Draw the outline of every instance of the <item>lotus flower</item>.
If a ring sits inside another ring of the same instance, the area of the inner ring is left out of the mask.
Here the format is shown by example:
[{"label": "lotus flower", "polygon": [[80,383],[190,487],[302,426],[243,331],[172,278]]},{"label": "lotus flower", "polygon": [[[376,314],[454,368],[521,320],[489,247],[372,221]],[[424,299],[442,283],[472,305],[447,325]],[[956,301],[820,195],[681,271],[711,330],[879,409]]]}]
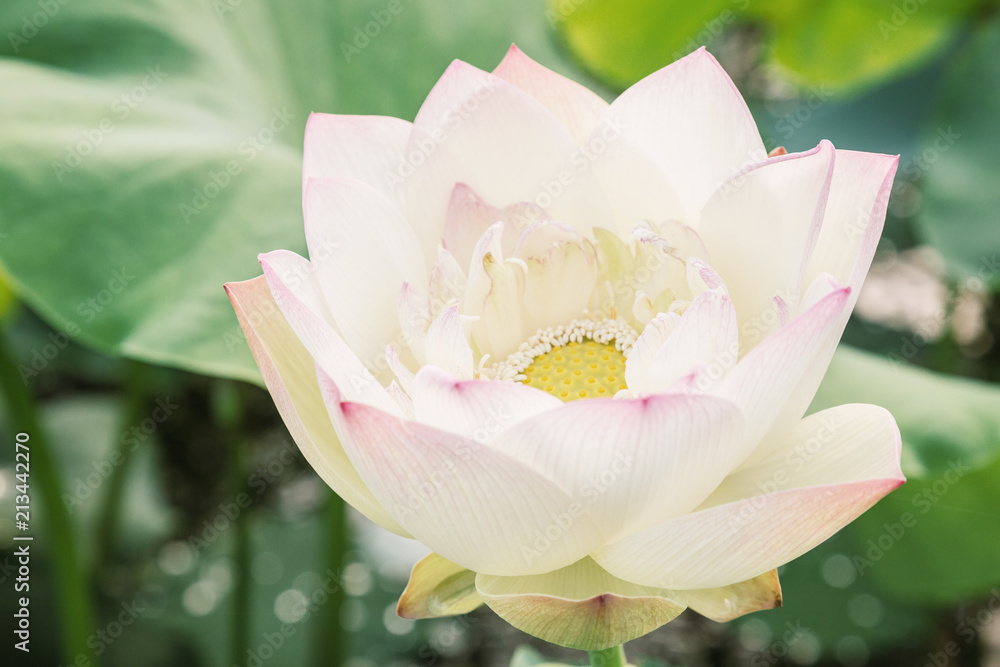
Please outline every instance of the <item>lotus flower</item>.
[{"label": "lotus flower", "polygon": [[641,636],[690,608],[719,622],[781,604],[776,568],[822,542],[902,483],[899,434],[892,416],[875,405],[844,405],[803,417],[833,355],[879,241],[897,157],[835,149],[828,141],[802,153],[767,152],[745,103],[720,65],[703,48],[638,82],[611,104],[512,48],[492,74],[456,60],[432,89],[412,124],[392,117],[312,114],[305,133],[303,206],[310,260],[283,249],[260,256],[264,276],[226,286],[267,387],[303,454],[329,486],[366,517],[393,533],[418,540],[433,552],[417,564],[398,606],[401,616],[416,618],[461,613],[485,603],[515,627],[557,644],[595,651]]}]

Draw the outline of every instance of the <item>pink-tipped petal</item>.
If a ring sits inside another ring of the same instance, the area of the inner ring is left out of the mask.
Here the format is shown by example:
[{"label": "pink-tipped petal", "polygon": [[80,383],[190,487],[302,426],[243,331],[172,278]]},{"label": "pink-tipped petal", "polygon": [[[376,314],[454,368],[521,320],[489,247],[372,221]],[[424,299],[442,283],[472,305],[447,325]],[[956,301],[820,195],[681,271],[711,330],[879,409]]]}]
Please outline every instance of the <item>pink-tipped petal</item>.
[{"label": "pink-tipped petal", "polygon": [[342,402],[336,385],[320,371],[319,384],[334,424],[348,434],[342,441],[359,474],[392,517],[418,540],[448,560],[476,572],[510,576],[544,573],[576,562],[602,543],[596,522],[576,510],[576,502],[556,484],[524,464],[491,447],[460,436],[414,422],[403,420],[364,404]]},{"label": "pink-tipped petal", "polygon": [[447,209],[455,183],[464,183],[493,206],[502,207],[526,201],[548,211],[554,218],[568,221],[584,231],[606,218],[607,205],[589,170],[579,170],[572,161],[581,149],[560,122],[537,100],[507,81],[457,61],[451,65],[428,96],[415,121],[403,162],[405,172],[397,179],[408,217],[415,229],[428,262],[432,261],[443,234]]},{"label": "pink-tipped petal", "polygon": [[394,117],[343,115],[312,113],[306,123],[303,162],[303,190],[310,179],[352,178],[366,183],[376,189],[391,201],[396,202],[396,189],[388,176],[398,168],[412,127],[411,123]]},{"label": "pink-tipped petal", "polygon": [[811,370],[820,343],[839,323],[848,306],[850,289],[842,288],[828,295],[810,309],[766,339],[737,363],[720,385],[716,393],[733,401],[742,408],[748,419],[746,437],[757,444],[772,427],[801,380]]},{"label": "pink-tipped petal", "polygon": [[561,407],[563,403],[558,398],[520,383],[485,380],[462,380],[434,366],[425,366],[416,376],[413,388],[415,419],[422,423],[472,439],[481,444],[487,444],[494,440],[501,432],[530,417]]},{"label": "pink-tipped petal", "polygon": [[606,399],[579,400],[521,422],[497,436],[492,446],[512,455],[574,493],[577,500],[600,522],[606,539],[612,539],[696,508],[745,455],[741,451],[743,416],[735,405],[717,397],[675,394],[626,400]]},{"label": "pink-tipped petal", "polygon": [[313,180],[306,185],[305,202],[306,236],[312,262],[316,265],[320,283],[338,328],[347,343],[369,367],[374,367],[387,343],[399,341],[400,327],[397,315],[398,293],[404,281],[420,285],[427,285],[427,272],[412,231],[396,206],[371,187],[357,180],[345,179]]},{"label": "pink-tipped petal", "polygon": [[513,250],[522,228],[545,217],[544,212],[531,202],[520,202],[501,207],[493,206],[481,199],[470,187],[463,183],[457,183],[452,190],[445,217],[445,225],[443,239],[444,246],[453,254],[460,265],[467,266],[475,252],[477,244],[488,228],[499,221],[504,223],[504,230],[501,244],[505,253],[509,253]]},{"label": "pink-tipped petal", "polygon": [[608,107],[607,103],[596,94],[585,87],[539,64],[513,45],[492,74],[513,84],[529,94],[541,103],[562,123],[577,142],[583,144],[589,140],[592,130]]},{"label": "pink-tipped petal", "polygon": [[402,536],[409,536],[387,513],[361,479],[348,458],[331,423],[313,372],[313,359],[283,315],[272,295],[265,278],[261,276],[249,281],[227,284],[226,289],[267,387],[290,433],[306,459],[328,485],[348,503],[381,527]]},{"label": "pink-tipped petal", "polygon": [[380,384],[338,333],[325,319],[298,296],[296,292],[283,282],[275,267],[276,259],[280,259],[285,251],[276,251],[259,257],[268,285],[274,300],[298,339],[316,362],[343,387],[343,392],[348,399],[363,401],[395,414],[396,406]]},{"label": "pink-tipped petal", "polygon": [[893,418],[883,409],[867,405],[846,405],[809,416],[785,434],[781,454],[728,477],[697,511],[671,520],[602,548],[593,557],[614,575],[641,584],[681,590],[724,587],[757,576],[800,556],[831,536],[905,481],[899,467],[900,437]]},{"label": "pink-tipped petal", "polygon": [[835,152],[832,145],[825,141],[813,150],[770,159],[730,179],[713,194],[702,211],[698,230],[708,249],[713,267],[727,283],[743,329],[749,327],[752,334],[740,336],[743,353],[778,328],[781,320],[773,298],[778,295],[785,303],[797,304],[806,263],[820,231],[833,173]]},{"label": "pink-tipped petal", "polygon": [[822,229],[805,272],[805,285],[830,284],[824,273],[853,290],[847,311],[822,341],[810,370],[803,378],[778,420],[778,424],[789,424],[800,418],[811,403],[833,356],[870,266],[883,228],[891,188],[899,157],[849,151],[837,151],[833,180]]},{"label": "pink-tipped petal", "polygon": [[610,107],[609,117],[622,126],[622,136],[636,146],[642,146],[668,180],[690,219],[694,218],[715,189],[730,176],[746,166],[762,162],[766,157],[766,152],[750,112],[729,76],[705,49],[699,50],[648,76],[625,91]]}]

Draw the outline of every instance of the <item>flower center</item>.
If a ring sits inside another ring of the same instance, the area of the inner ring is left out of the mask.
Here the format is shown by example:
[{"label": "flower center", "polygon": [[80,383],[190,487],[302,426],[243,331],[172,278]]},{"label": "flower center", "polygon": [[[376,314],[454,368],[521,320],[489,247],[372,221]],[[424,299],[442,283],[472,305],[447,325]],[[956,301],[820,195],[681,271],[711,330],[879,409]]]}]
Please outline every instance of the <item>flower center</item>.
[{"label": "flower center", "polygon": [[496,366],[494,377],[498,379],[518,381],[549,393],[565,401],[584,398],[612,397],[619,391],[627,388],[625,380],[625,361],[638,335],[623,321],[606,319],[601,321],[575,320],[570,325],[539,331],[519,347],[518,351]]}]

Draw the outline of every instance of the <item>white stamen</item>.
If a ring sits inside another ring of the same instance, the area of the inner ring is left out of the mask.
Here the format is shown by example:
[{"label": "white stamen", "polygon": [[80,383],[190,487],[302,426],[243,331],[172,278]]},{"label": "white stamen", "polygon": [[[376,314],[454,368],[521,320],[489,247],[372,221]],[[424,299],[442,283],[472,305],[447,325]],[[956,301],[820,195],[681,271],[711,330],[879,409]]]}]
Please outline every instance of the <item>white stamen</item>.
[{"label": "white stamen", "polygon": [[606,319],[598,321],[587,319],[573,320],[569,325],[561,325],[557,327],[540,330],[519,346],[518,350],[510,355],[506,360],[496,363],[493,369],[493,378],[498,380],[523,381],[527,377],[522,373],[537,357],[570,342],[582,343],[584,339],[590,339],[603,344],[611,344],[627,358],[639,335],[626,322],[615,319]]}]

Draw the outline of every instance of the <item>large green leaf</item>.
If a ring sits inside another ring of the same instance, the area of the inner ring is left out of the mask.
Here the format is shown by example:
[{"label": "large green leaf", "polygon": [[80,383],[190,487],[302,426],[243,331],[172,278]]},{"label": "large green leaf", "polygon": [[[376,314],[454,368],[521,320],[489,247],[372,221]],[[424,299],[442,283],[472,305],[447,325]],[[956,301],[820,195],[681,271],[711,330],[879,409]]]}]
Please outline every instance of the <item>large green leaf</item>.
[{"label": "large green leaf", "polygon": [[995,529],[1000,505],[1000,386],[941,375],[845,348],[840,348],[811,409],[818,409],[848,402],[866,402],[885,406],[895,416],[903,438],[903,469],[910,481],[852,524],[850,531],[856,542],[851,558],[859,572],[896,597],[937,603],[950,602],[985,592],[1000,582],[1000,536]]},{"label": "large green leaf", "polygon": [[621,89],[698,47],[709,44],[733,27],[753,22],[764,28],[768,38],[770,59],[783,67],[792,80],[804,85],[822,85],[834,89],[851,89],[867,86],[916,67],[946,46],[957,32],[973,2],[862,0],[785,0],[763,3],[746,0],[714,0],[694,4],[673,0],[548,0],[548,19],[558,27],[571,51],[595,74]]},{"label": "large green leaf", "polygon": [[570,49],[593,72],[613,85],[623,88],[716,38],[736,21],[738,15],[746,3],[742,0],[710,0],[703,2],[685,2],[677,0],[548,0],[547,18],[559,29]]},{"label": "large green leaf", "polygon": [[997,159],[997,147],[1000,137],[997,125],[1000,109],[1000,20],[995,20],[977,34],[951,74],[937,120],[929,126],[924,149],[907,167],[915,177],[925,173],[926,183],[924,205],[917,222],[927,241],[943,254],[955,276],[976,277],[986,284],[1000,285],[1000,225],[997,220],[1000,213],[1000,163]]},{"label": "large green leaf", "polygon": [[399,0],[336,3],[319,0],[285,3],[274,0],[96,0],[85,2],[6,0],[0,12],[0,91],[0,260],[17,294],[60,332],[108,352],[212,374],[255,380],[259,377],[222,288],[222,283],[258,275],[256,254],[280,247],[303,251],[300,172],[303,127],[310,111],[381,114],[412,118],[432,84],[454,57],[492,69],[513,40],[544,63],[565,71],[547,37],[542,4],[519,0],[497,13],[492,5],[446,0],[419,3]]},{"label": "large green leaf", "polygon": [[837,90],[867,85],[891,76],[902,70],[917,66],[946,45],[960,24],[960,13],[966,3],[948,3],[934,0],[908,3],[865,0],[801,0],[782,3],[788,6],[781,12],[765,2],[748,5],[748,12],[762,14],[772,26],[772,57],[791,74],[792,78],[805,85],[826,85]]}]

